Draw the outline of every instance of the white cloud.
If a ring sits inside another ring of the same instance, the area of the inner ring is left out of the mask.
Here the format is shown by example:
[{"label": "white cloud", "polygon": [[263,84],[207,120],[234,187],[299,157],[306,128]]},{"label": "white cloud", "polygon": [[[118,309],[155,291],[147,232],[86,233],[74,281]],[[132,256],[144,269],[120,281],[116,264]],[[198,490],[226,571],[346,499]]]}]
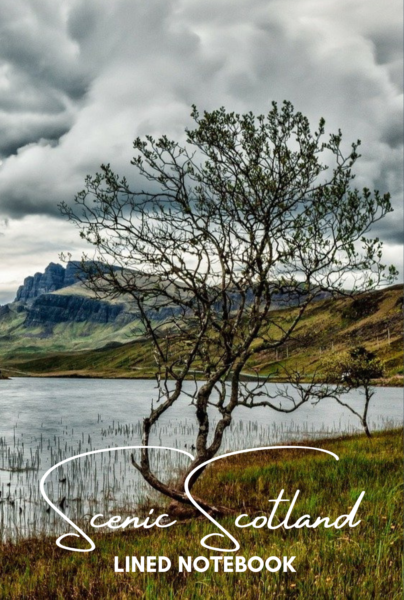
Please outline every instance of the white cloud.
[{"label": "white cloud", "polygon": [[67,222],[47,216],[30,215],[18,220],[13,219],[0,222],[0,255],[2,259],[2,268],[0,272],[0,304],[12,301],[15,297],[18,288],[27,276],[33,275],[37,272],[43,272],[45,267],[51,262],[60,262],[60,253],[73,253],[72,259],[80,260],[82,250],[90,253],[91,248],[80,239],[77,229],[73,227]]},{"label": "white cloud", "polygon": [[[69,202],[82,187],[85,175],[94,172],[102,162],[110,162],[120,174],[135,175],[129,164],[135,135],[166,133],[180,138],[189,120],[190,105],[195,102],[201,110],[224,106],[231,110],[265,112],[273,100],[289,99],[316,124],[323,115],[332,131],[341,126],[347,143],[360,138],[363,143],[357,183],[391,189],[396,207],[402,204],[402,80],[402,5],[398,0],[384,4],[371,0],[147,0],[115,0],[109,3],[99,0],[0,0],[3,16],[0,29],[0,145],[3,163],[0,167],[0,214],[15,219],[30,215],[58,215],[57,205],[62,199]],[[397,239],[402,229],[398,214],[379,230]],[[48,231],[49,246],[58,240]],[[32,231],[32,245],[36,245],[36,233]]]}]

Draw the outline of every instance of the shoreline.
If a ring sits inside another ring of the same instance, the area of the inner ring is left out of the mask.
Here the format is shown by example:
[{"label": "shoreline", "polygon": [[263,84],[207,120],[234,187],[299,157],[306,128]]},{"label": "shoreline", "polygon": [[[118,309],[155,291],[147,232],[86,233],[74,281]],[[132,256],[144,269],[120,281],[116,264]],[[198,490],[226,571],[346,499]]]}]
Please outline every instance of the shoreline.
[{"label": "shoreline", "polygon": [[[156,376],[153,374],[141,373],[143,374],[126,375],[79,373],[81,372],[65,373],[50,373],[36,374],[18,372],[20,373],[1,377],[0,380],[8,380],[24,378],[49,379],[94,379],[117,380],[155,380]],[[388,379],[380,381],[380,380],[373,382],[372,386],[381,388],[386,387],[404,387],[404,376],[400,375],[396,375]],[[267,383],[283,384],[288,383],[288,380],[277,378],[273,378]],[[256,376],[248,374],[242,374],[241,381],[257,380]],[[204,377],[198,376],[194,377],[190,376],[185,380],[194,381],[204,381]],[[310,378],[302,383],[310,383]],[[265,376],[259,378],[265,380]],[[319,380],[319,384],[324,383]]]}]

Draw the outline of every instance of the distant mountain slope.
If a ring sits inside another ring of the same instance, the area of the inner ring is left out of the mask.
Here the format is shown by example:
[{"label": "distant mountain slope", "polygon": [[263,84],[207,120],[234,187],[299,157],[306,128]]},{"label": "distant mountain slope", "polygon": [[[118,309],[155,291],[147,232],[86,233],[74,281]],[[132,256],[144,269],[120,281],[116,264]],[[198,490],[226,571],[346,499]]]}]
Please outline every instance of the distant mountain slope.
[{"label": "distant mountain slope", "polygon": [[[325,355],[360,344],[376,352],[386,365],[389,376],[398,376],[400,382],[403,374],[403,286],[398,285],[390,288],[359,295],[354,298],[326,299],[310,306],[291,340],[280,352],[266,351],[256,356],[246,371],[252,373],[258,370],[260,374],[274,373],[283,366],[303,370],[309,374],[318,369]],[[18,352],[6,354],[0,362],[2,367],[7,364],[16,372],[38,375],[97,376],[112,377],[147,377],[153,374],[153,354],[150,344],[143,340],[128,342],[132,326],[128,325],[120,331],[122,344],[117,344],[111,333],[107,341],[106,329],[97,329],[99,345],[106,342],[105,347],[98,349],[56,353],[49,347],[46,355],[35,357],[35,351],[31,350],[32,360]],[[287,322],[292,317],[295,309],[288,308],[277,311]],[[76,324],[76,327],[84,328],[85,324]],[[82,335],[85,329],[79,329]]]},{"label": "distant mountain slope", "polygon": [[[125,298],[110,300],[95,299],[92,294],[78,278],[80,262],[69,262],[66,267],[52,263],[41,273],[25,279],[13,303],[0,307],[0,368],[8,364],[28,373],[55,373],[59,372],[119,376],[132,376],[150,374],[153,366],[151,349],[146,342],[129,342],[140,325],[136,307]],[[391,375],[402,372],[402,314],[403,286],[394,286],[388,289],[360,295],[352,299],[323,299],[310,307],[293,337],[281,352],[264,352],[255,357],[250,367],[266,374],[283,365],[296,366],[311,373],[319,365],[325,353],[339,350],[360,343],[376,351],[386,363]],[[280,295],[274,299],[276,312],[287,320],[293,315],[294,308],[284,308],[285,298]],[[162,308],[153,318],[164,321],[170,308]]]},{"label": "distant mountain slope", "polygon": [[26,328],[46,325],[50,327],[64,322],[75,323],[83,322],[105,324],[114,323],[118,326],[122,324],[126,324],[134,320],[134,315],[125,311],[125,304],[114,304],[103,301],[96,300],[79,295],[70,295],[44,294],[36,298],[28,312],[24,325]]},{"label": "distant mountain slope", "polygon": [[[96,299],[91,291],[85,285],[85,278],[80,261],[69,261],[65,267],[59,264],[50,263],[43,273],[38,273],[25,279],[23,285],[19,287],[14,302],[0,308],[0,355],[14,358],[42,352],[78,350],[95,348],[111,342],[126,342],[133,328],[139,325],[137,308],[130,298],[124,297],[117,299]],[[163,322],[175,309],[174,305],[168,307],[162,296],[154,299],[149,309],[153,319]],[[129,271],[125,274],[142,281],[146,278],[155,285],[171,285],[161,281],[157,276],[147,276],[141,273]],[[272,307],[277,308],[293,303],[289,295],[281,294],[274,294]],[[238,296],[234,294],[233,302],[236,306]],[[91,268],[92,263],[86,263],[86,267]]]},{"label": "distant mountain slope", "polygon": [[126,342],[131,330],[137,323],[137,317],[127,300],[115,301],[96,299],[83,283],[84,276],[79,261],[70,261],[65,267],[51,262],[42,273],[38,273],[25,279],[23,284],[18,289],[14,302],[0,307],[0,356],[25,356],[43,352],[92,348],[112,342]]}]

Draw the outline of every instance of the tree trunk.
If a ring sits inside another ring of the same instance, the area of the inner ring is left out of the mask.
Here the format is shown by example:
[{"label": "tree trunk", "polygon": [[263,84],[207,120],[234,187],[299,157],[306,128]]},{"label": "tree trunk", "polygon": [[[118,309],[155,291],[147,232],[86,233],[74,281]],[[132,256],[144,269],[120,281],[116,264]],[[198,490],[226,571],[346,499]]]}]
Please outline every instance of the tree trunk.
[{"label": "tree trunk", "polygon": [[[208,448],[207,443],[209,431],[208,401],[216,381],[222,373],[218,371],[216,379],[213,378],[199,389],[197,397],[197,409],[196,413],[199,425],[196,443],[196,455],[191,463],[177,482],[173,484],[165,484],[154,475],[150,468],[148,445],[151,426],[158,420],[157,409],[152,412],[152,417],[143,419],[142,447],[140,464],[137,464],[133,454],[131,456],[132,464],[141,474],[147,483],[157,491],[171,499],[169,510],[170,516],[180,519],[187,518],[201,514],[191,502],[185,492],[185,482],[191,472],[198,467],[202,466],[192,476],[188,482],[188,489],[191,490],[208,465],[201,466],[216,455],[221,446],[224,432],[232,420],[231,413],[235,406],[238,395],[238,377],[241,370],[241,364],[236,370],[237,378],[233,375],[231,404],[231,410],[222,413],[222,417],[216,425],[212,443]],[[212,505],[199,498],[193,496],[196,503],[206,512],[212,515],[219,516],[229,514],[234,514],[234,511],[225,507]]]},{"label": "tree trunk", "polygon": [[[131,456],[133,465],[142,475],[145,480],[156,490],[172,500],[169,506],[169,515],[178,519],[183,519],[202,514],[194,507],[185,493],[184,484],[187,474],[199,464],[212,457],[205,457],[201,460],[195,460],[193,464],[188,468],[187,472],[176,485],[171,485],[165,484],[156,478],[151,472],[149,468],[144,469],[136,463],[133,454]],[[233,514],[234,511],[225,507],[221,506],[212,505],[193,495],[194,500],[207,512],[215,516],[222,516],[228,514]],[[191,490],[199,477],[203,474],[204,468],[200,468],[189,483],[189,489]]]},{"label": "tree trunk", "polygon": [[371,438],[372,436],[370,431],[368,427],[368,425],[366,421],[363,421],[362,425],[363,425],[365,433],[368,438]]},{"label": "tree trunk", "polygon": [[[168,507],[167,512],[170,518],[173,518],[177,520],[184,520],[201,516],[201,513],[192,505],[177,501],[178,500],[173,500]],[[235,510],[220,505],[216,506],[210,505],[205,502],[201,502],[199,498],[195,497],[196,502],[209,514],[216,518],[235,514]]]},{"label": "tree trunk", "polygon": [[365,405],[362,422],[365,431],[366,437],[371,438],[372,437],[367,423],[367,418],[370,401],[374,393],[370,387],[368,383],[364,386],[365,390]]}]

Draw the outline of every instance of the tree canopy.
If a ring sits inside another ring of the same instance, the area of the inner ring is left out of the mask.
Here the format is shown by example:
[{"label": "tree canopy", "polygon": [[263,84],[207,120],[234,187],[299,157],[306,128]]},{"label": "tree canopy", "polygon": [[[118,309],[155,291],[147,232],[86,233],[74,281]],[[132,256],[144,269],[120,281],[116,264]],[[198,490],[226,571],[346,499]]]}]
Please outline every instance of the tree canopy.
[{"label": "tree canopy", "polygon": [[[135,139],[132,164],[145,183],[133,190],[125,177],[118,176],[109,164],[102,165],[99,173],[86,179],[85,189],[78,194],[73,207],[61,204],[62,213],[78,226],[82,236],[96,249],[95,264],[85,283],[101,296],[125,296],[133,299],[142,325],[140,334],[153,342],[159,395],[143,425],[143,444],[148,444],[150,429],[184,392],[184,381],[198,371],[204,378],[191,395],[198,423],[195,458],[190,469],[216,455],[236,406],[263,406],[288,413],[298,408],[312,393],[325,394],[311,385],[297,398],[285,391],[269,396],[265,377],[247,385],[242,379],[246,362],[263,352],[281,347],[291,338],[308,304],[325,295],[353,294],[395,280],[395,267],[386,268],[382,261],[382,242],[369,236],[370,227],[392,210],[389,195],[353,187],[353,168],[358,158],[359,141],[352,143],[345,156],[341,131],[326,136],[324,118],[312,132],[308,119],[287,102],[280,107],[274,102],[267,115],[239,114],[221,109],[200,114],[194,106],[192,112],[195,128],[187,130],[184,144],[164,136]],[[176,499],[184,500],[183,481],[170,490],[151,473],[147,449],[136,466],[154,487]],[[297,307],[293,318],[285,320],[272,308],[291,305]],[[217,408],[219,418],[210,437],[209,406]],[[295,373],[290,376],[298,382],[301,374]],[[287,400],[280,406],[279,394]]]},{"label": "tree canopy", "polygon": [[367,420],[370,401],[374,394],[374,390],[372,386],[373,380],[383,377],[385,373],[385,368],[383,362],[378,358],[374,352],[368,350],[363,346],[356,346],[345,352],[339,353],[328,358],[323,364],[325,377],[328,382],[334,382],[344,386],[349,389],[358,389],[363,391],[364,401],[363,409],[361,413],[354,409],[353,406],[341,400],[338,395],[333,396],[339,403],[347,408],[359,418],[367,436],[371,437]]}]

